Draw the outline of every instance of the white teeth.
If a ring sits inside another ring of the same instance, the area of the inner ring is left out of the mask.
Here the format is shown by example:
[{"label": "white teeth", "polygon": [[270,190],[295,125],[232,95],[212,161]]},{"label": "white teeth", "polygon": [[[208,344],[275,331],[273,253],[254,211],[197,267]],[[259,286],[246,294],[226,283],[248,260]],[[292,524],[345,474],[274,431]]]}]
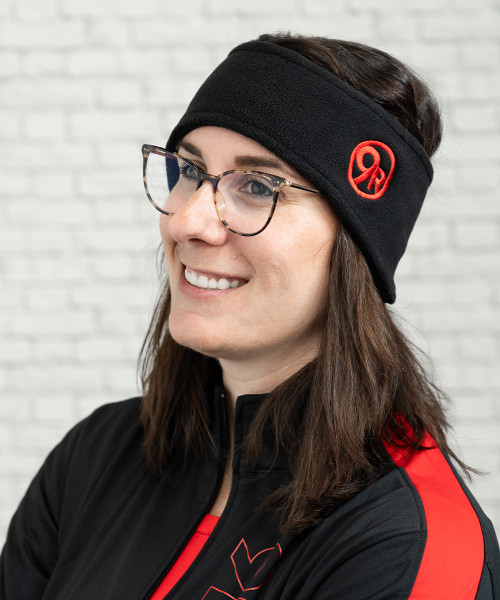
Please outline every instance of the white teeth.
[{"label": "white teeth", "polygon": [[214,289],[225,290],[231,288],[238,288],[241,284],[238,280],[234,280],[230,281],[228,279],[222,278],[217,281],[215,278],[209,278],[204,275],[197,276],[194,271],[189,272],[187,268],[185,270],[185,277],[188,282],[193,286],[205,289]]},{"label": "white teeth", "polygon": [[196,285],[199,287],[207,289],[208,287],[209,281],[207,276],[202,275],[198,277],[198,279]]},{"label": "white teeth", "polygon": [[231,284],[230,283],[227,279],[221,278],[217,283],[217,289],[222,290],[227,289],[229,288]]}]

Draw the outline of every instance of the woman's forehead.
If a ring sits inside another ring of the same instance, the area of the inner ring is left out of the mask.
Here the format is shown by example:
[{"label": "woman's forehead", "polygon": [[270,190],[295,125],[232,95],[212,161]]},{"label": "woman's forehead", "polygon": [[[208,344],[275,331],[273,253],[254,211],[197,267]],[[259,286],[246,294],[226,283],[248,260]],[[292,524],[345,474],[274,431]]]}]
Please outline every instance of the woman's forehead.
[{"label": "woman's forehead", "polygon": [[306,181],[298,172],[285,161],[256,141],[231,130],[225,128],[210,126],[205,126],[193,130],[186,134],[177,147],[181,151],[186,150],[191,154],[203,160],[208,160],[216,157],[222,159],[230,159],[234,168],[268,168],[274,171],[278,170],[282,172],[289,178]]}]

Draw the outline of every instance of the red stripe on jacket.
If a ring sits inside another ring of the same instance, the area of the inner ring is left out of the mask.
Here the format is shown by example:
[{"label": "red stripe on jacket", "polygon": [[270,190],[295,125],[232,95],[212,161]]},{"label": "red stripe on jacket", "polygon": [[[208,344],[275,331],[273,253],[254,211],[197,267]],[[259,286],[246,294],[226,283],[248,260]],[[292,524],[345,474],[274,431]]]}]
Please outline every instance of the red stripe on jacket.
[{"label": "red stripe on jacket", "polygon": [[455,600],[473,600],[476,596],[484,561],[484,545],[481,527],[477,516],[458,480],[442,452],[436,445],[430,435],[425,435],[423,445],[432,449],[412,453],[388,444],[387,449],[396,465],[405,470],[416,489],[422,501],[427,525],[427,539],[421,563],[409,600],[428,600],[449,598]]}]

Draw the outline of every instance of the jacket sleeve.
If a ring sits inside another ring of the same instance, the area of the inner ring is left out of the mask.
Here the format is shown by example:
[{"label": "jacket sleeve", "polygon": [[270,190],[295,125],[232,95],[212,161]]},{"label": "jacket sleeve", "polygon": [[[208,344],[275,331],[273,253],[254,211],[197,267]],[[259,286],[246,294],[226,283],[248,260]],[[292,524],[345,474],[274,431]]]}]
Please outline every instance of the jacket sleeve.
[{"label": "jacket sleeve", "polygon": [[65,476],[76,432],[72,430],[66,437],[49,455],[40,470],[31,483],[10,524],[5,545],[0,558],[0,600],[39,600],[43,597],[46,586],[58,557],[58,534],[60,510],[65,491]]}]

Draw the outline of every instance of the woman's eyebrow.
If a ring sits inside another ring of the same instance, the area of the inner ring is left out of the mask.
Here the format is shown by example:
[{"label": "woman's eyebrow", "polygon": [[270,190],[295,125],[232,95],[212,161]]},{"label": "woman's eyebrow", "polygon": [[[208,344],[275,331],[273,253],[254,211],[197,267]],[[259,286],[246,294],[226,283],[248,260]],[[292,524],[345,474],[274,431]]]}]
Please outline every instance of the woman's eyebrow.
[{"label": "woman's eyebrow", "polygon": [[234,158],[234,163],[239,168],[244,168],[248,167],[257,168],[263,167],[268,168],[277,169],[286,173],[290,176],[294,176],[294,175],[283,161],[270,156],[248,155],[240,155],[235,157]]},{"label": "woman's eyebrow", "polygon": [[[235,156],[233,160],[235,167],[240,168],[269,168],[281,170],[291,177],[297,176],[288,168],[286,163],[274,157],[265,155],[255,155],[241,155]],[[199,148],[193,144],[187,141],[182,141],[179,145],[179,150],[182,149],[199,158],[203,158],[203,154]]]},{"label": "woman's eyebrow", "polygon": [[202,152],[193,144],[187,141],[182,141],[179,145],[177,150],[178,152],[181,148],[188,151],[189,153],[194,155],[200,158],[202,158]]}]

